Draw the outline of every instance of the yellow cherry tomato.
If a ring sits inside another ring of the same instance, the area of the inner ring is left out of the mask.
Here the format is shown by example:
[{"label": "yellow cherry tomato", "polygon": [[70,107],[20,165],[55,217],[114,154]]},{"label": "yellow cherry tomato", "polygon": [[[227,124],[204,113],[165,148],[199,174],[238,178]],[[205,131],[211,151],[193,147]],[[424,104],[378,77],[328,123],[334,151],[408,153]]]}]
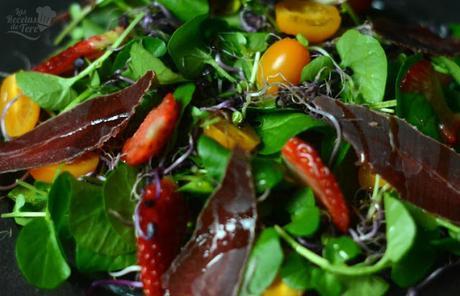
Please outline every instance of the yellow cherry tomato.
[{"label": "yellow cherry tomato", "polygon": [[11,137],[18,137],[32,130],[36,125],[39,119],[40,107],[28,97],[24,96],[17,85],[15,76],[14,74],[4,78],[0,91],[0,108],[1,114],[3,114],[4,108],[7,107],[8,103],[16,98],[17,98],[16,102],[11,105],[8,110],[5,117],[5,125],[6,133]]},{"label": "yellow cherry tomato", "polygon": [[340,26],[341,22],[341,17],[339,11],[335,6],[318,3],[312,1],[292,0],[286,0],[278,3],[275,8],[276,18],[276,22],[280,30],[284,33],[294,35],[301,34],[313,43],[317,43],[322,42],[330,38],[336,33]]},{"label": "yellow cherry tomato", "polygon": [[222,119],[217,122],[211,125],[207,126],[204,130],[204,134],[209,137],[213,139],[223,146],[229,149],[232,149],[238,146],[244,150],[250,152],[261,142],[254,130],[249,126],[245,126],[241,128],[237,127],[227,120]]},{"label": "yellow cherry tomato", "polygon": [[[375,184],[375,180],[376,176],[372,171],[369,165],[370,164],[364,164],[360,166],[358,173],[358,178],[360,186],[365,189],[371,190],[374,188]],[[380,176],[379,183],[378,187],[382,187],[388,183],[381,177]]]},{"label": "yellow cherry tomato", "polygon": [[286,38],[273,43],[263,55],[260,61],[257,76],[257,84],[260,89],[268,85],[272,85],[268,90],[268,94],[275,94],[279,87],[275,84],[280,83],[296,85],[300,82],[302,70],[310,61],[310,55],[308,49],[297,41],[294,39]]},{"label": "yellow cherry tomato", "polygon": [[66,163],[58,164],[54,164],[47,166],[33,169],[29,170],[30,173],[35,180],[44,182],[48,183],[52,183],[55,177],[60,173],[64,172],[68,172],[77,178],[83,176],[87,174],[95,171],[99,163],[99,155],[93,152],[90,152],[70,162]]},{"label": "yellow cherry tomato", "polygon": [[277,279],[264,293],[263,296],[299,296],[303,295],[303,292],[292,288],[285,284],[281,279]]}]

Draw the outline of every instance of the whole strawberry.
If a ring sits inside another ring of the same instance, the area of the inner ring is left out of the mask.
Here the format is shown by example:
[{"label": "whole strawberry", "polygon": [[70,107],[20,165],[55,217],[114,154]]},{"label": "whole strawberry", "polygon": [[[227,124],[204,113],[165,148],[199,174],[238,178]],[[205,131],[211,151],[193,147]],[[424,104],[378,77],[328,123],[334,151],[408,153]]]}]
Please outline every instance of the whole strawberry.
[{"label": "whole strawberry", "polygon": [[186,205],[180,194],[176,190],[176,186],[172,180],[168,179],[163,179],[160,183],[160,189],[157,193],[157,187],[153,184],[147,186],[138,209],[140,233],[137,239],[138,252],[138,263],[141,267],[141,280],[143,283],[143,288],[145,296],[159,296],[164,294],[161,285],[161,278],[179,251],[186,231],[187,218],[188,218]]}]

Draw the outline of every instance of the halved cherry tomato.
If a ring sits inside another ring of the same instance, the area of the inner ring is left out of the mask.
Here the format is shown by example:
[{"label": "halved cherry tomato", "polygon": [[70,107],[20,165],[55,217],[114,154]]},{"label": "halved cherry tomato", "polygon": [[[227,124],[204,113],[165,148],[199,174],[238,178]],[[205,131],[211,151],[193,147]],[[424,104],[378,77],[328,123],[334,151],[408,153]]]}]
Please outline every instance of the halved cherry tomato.
[{"label": "halved cherry tomato", "polygon": [[282,280],[278,278],[272,284],[264,293],[263,296],[300,296],[304,293],[303,292],[296,289],[292,288],[285,284]]},{"label": "halved cherry tomato", "polygon": [[36,125],[39,119],[40,107],[28,97],[23,95],[16,82],[15,74],[5,77],[0,90],[0,112],[3,113],[4,109],[8,104],[8,103],[16,98],[18,98],[16,102],[11,105],[6,114],[5,119],[5,125],[6,133],[11,137],[18,137],[32,130]]},{"label": "halved cherry tomato", "polygon": [[238,146],[244,150],[249,152],[253,150],[260,142],[259,138],[255,132],[251,127],[247,126],[241,128],[237,127],[227,120],[221,119],[216,123],[206,127],[204,130],[204,134],[209,137],[213,139],[228,149],[232,149]]},{"label": "halved cherry tomato", "polygon": [[[374,188],[375,184],[375,180],[376,176],[372,171],[369,165],[368,164],[365,164],[361,165],[358,171],[358,177],[359,183],[362,188],[370,190]],[[382,178],[380,178],[378,187],[382,187],[388,183]]]},{"label": "halved cherry tomato", "polygon": [[301,34],[313,43],[323,42],[333,36],[339,28],[341,23],[341,17],[339,11],[335,6],[318,3],[312,1],[292,0],[285,0],[276,4],[276,22],[280,30],[284,33],[294,35]]},{"label": "halved cherry tomato", "polygon": [[[295,85],[300,82],[302,69],[310,62],[310,55],[308,49],[306,48],[295,39],[286,38],[272,44],[263,55],[260,61],[259,68],[257,74],[257,82],[259,89],[260,89],[267,85],[281,83],[289,83]],[[279,87],[274,85],[268,89],[268,94],[275,94]]]},{"label": "halved cherry tomato", "polygon": [[59,173],[64,172],[68,172],[77,178],[83,176],[87,174],[95,171],[99,163],[99,155],[93,152],[90,152],[68,163],[59,164],[55,164],[43,167],[33,169],[29,170],[30,173],[35,180],[44,182],[48,183],[52,183],[54,179]]}]

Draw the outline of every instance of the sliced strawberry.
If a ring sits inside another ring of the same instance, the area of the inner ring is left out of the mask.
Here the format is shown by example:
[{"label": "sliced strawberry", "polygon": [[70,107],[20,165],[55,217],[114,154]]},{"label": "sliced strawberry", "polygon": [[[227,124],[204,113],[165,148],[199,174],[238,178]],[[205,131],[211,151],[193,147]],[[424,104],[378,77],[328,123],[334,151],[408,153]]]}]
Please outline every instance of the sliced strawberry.
[{"label": "sliced strawberry", "polygon": [[423,94],[429,102],[433,108],[440,121],[440,130],[445,142],[452,145],[456,144],[458,140],[458,135],[460,127],[460,116],[452,112],[446,102],[438,76],[429,61],[425,60],[421,60],[410,67],[404,78],[401,82],[400,87],[401,91],[406,92]]},{"label": "sliced strawberry", "polygon": [[282,157],[288,166],[305,185],[311,187],[321,202],[329,212],[336,227],[343,232],[347,232],[350,222],[349,211],[345,201],[344,197],[334,176],[329,169],[325,166],[320,157],[313,147],[298,138],[294,137],[287,142],[282,150]]},{"label": "sliced strawberry", "polygon": [[104,50],[114,42],[120,35],[122,31],[122,28],[118,28],[112,31],[109,31],[103,34],[93,36],[85,40],[79,42],[58,54],[31,69],[34,71],[56,75],[61,75],[69,73],[74,69],[74,62],[79,58],[86,58],[90,60],[95,59],[104,53]]},{"label": "sliced strawberry", "polygon": [[163,290],[161,286],[161,277],[168,268],[175,257],[179,252],[186,230],[186,226],[188,218],[187,209],[185,202],[181,196],[176,190],[176,185],[169,179],[163,179],[161,182],[160,194],[157,195],[156,185],[147,185],[138,211],[139,217],[139,224],[142,230],[149,237],[139,236],[137,239],[138,253],[138,263],[141,267],[141,280],[143,283],[144,294],[147,296],[158,296],[163,295]]},{"label": "sliced strawberry", "polygon": [[160,105],[152,110],[147,116],[133,136],[127,140],[123,148],[123,159],[130,165],[138,165],[147,162],[150,158],[158,155],[162,150],[172,135],[178,119],[180,111],[180,106],[175,100],[172,94],[167,94]]}]

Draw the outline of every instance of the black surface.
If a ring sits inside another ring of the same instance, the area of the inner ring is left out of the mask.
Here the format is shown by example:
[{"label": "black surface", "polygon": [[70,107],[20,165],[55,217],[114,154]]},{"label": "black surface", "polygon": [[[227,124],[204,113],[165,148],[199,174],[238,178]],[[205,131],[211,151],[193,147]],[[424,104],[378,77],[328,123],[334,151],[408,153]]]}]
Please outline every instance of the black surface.
[{"label": "black surface", "polygon": [[[53,36],[59,31],[59,27],[48,29],[42,32],[38,40],[32,41],[8,32],[10,26],[7,22],[8,15],[15,15],[17,9],[25,9],[28,15],[35,15],[35,7],[48,5],[57,12],[65,10],[72,1],[66,0],[41,0],[37,1],[25,0],[0,0],[0,72],[10,72],[28,67],[24,58],[35,64],[48,55],[52,50],[51,41]],[[0,295],[6,296],[19,295],[64,295],[68,296],[84,294],[84,289],[88,284],[87,280],[73,277],[58,289],[51,291],[42,291],[34,288],[26,283],[17,268],[14,253],[14,244],[18,229],[13,220],[0,219]],[[460,0],[439,0],[435,1],[429,0],[386,0],[383,6],[395,10],[411,19],[427,22],[460,22]],[[460,266],[456,266],[441,274],[438,280],[429,285],[421,295],[460,295],[459,279],[460,275]],[[0,212],[9,211],[11,205],[5,200],[0,200]],[[392,294],[406,294],[399,290],[392,290]]]}]

